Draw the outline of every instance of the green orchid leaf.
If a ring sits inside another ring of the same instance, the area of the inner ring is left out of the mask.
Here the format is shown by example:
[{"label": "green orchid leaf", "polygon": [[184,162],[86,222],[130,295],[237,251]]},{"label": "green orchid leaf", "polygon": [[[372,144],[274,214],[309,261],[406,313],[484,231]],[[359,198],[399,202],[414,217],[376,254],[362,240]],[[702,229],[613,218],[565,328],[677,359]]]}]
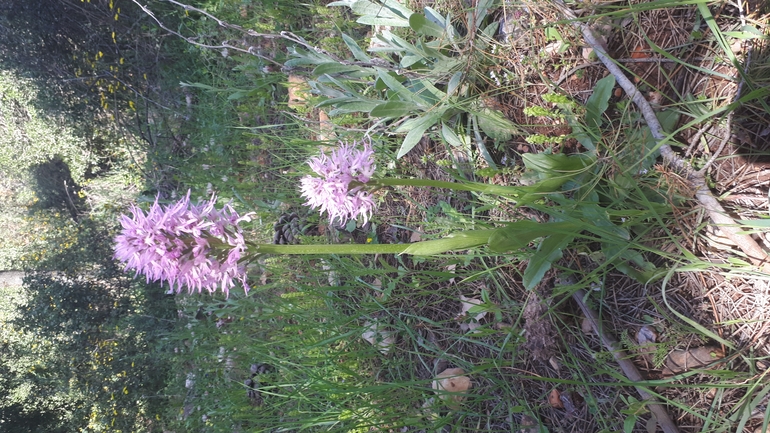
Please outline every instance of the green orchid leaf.
[{"label": "green orchid leaf", "polygon": [[319,76],[327,74],[332,75],[337,74],[341,74],[353,72],[366,72],[370,74],[374,74],[374,70],[370,68],[366,68],[355,65],[347,65],[337,62],[330,62],[326,63],[323,63],[317,66],[312,72],[314,76]]},{"label": "green orchid leaf", "polygon": [[481,108],[483,109],[473,112],[473,113],[477,119],[479,127],[486,135],[495,140],[505,141],[510,140],[513,135],[519,132],[515,125],[504,116],[502,112],[488,108]]},{"label": "green orchid leaf", "polygon": [[423,14],[415,13],[409,17],[409,24],[412,29],[419,34],[431,37],[440,38],[446,34],[444,28],[429,20]]},{"label": "green orchid leaf", "polygon": [[441,135],[444,140],[449,144],[454,147],[465,148],[469,142],[471,138],[467,137],[467,141],[465,141],[452,130],[446,123],[442,122]]},{"label": "green orchid leaf", "polygon": [[443,110],[435,110],[427,113],[416,119],[416,122],[412,125],[412,129],[408,132],[397,154],[397,158],[401,158],[414,148],[424,135],[427,130],[438,122],[443,114]]},{"label": "green orchid leaf", "polygon": [[379,105],[370,111],[370,115],[374,117],[391,118],[398,118],[410,115],[417,111],[417,107],[412,103],[401,101],[391,101]]},{"label": "green orchid leaf", "polygon": [[353,55],[358,61],[365,62],[370,62],[371,60],[370,56],[367,55],[364,50],[360,48],[360,47],[355,40],[346,34],[342,33],[343,40]]},{"label": "green orchid leaf", "polygon": [[552,235],[542,241],[534,255],[529,260],[527,267],[524,272],[522,281],[526,290],[533,290],[541,281],[545,274],[552,266],[552,264],[562,258],[563,254],[563,250],[575,238],[572,236]]},{"label": "green orchid leaf", "polygon": [[591,95],[588,99],[585,106],[586,110],[585,122],[589,130],[593,130],[598,131],[603,122],[603,113],[607,110],[609,101],[616,81],[614,76],[610,74],[597,82]]},{"label": "green orchid leaf", "polygon": [[582,230],[578,224],[571,222],[558,222],[540,223],[528,220],[514,222],[495,230],[490,237],[489,242],[490,249],[494,252],[502,253],[520,249],[528,246],[530,242],[537,238],[555,235],[562,237],[574,237]]},{"label": "green orchid leaf", "polygon": [[424,241],[411,244],[403,250],[403,254],[420,255],[432,255],[445,253],[451,251],[465,250],[487,244],[490,234],[495,230],[471,230],[453,234],[438,240]]},{"label": "green orchid leaf", "polygon": [[526,168],[537,173],[541,179],[550,179],[556,177],[563,177],[570,178],[586,169],[595,162],[595,157],[585,154],[568,155],[562,154],[535,154],[527,153],[521,156]]}]

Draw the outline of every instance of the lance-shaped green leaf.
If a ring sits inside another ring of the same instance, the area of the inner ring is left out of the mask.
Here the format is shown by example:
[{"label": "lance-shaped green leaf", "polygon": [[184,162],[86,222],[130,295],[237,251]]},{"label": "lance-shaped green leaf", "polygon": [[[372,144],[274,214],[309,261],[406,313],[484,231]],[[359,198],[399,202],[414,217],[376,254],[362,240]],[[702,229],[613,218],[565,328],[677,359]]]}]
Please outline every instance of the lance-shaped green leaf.
[{"label": "lance-shaped green leaf", "polygon": [[493,139],[503,141],[510,140],[513,134],[517,134],[519,131],[513,123],[504,116],[502,112],[485,107],[472,112],[477,119],[479,127],[485,134]]},{"label": "lance-shaped green leaf", "polygon": [[563,257],[563,249],[567,247],[574,238],[574,236],[552,235],[542,241],[534,255],[530,258],[526,268],[523,274],[522,281],[526,290],[531,290],[540,283],[545,274],[552,266],[553,262],[557,261]]},{"label": "lance-shaped green leaf", "polygon": [[552,236],[569,237],[575,237],[581,230],[580,226],[573,222],[558,222],[538,223],[534,221],[526,220],[514,222],[495,230],[490,237],[489,242],[489,246],[492,251],[500,253],[516,250],[526,247],[532,241],[540,237]]},{"label": "lance-shaped green leaf", "polygon": [[441,38],[445,32],[443,27],[427,19],[425,15],[417,13],[415,13],[410,16],[409,21],[410,27],[419,34],[437,38]]},{"label": "lance-shaped green leaf", "polygon": [[543,179],[548,178],[564,176],[574,176],[575,174],[583,171],[595,161],[595,157],[584,154],[569,155],[561,154],[535,154],[527,153],[521,156],[526,168],[538,173],[539,177]]},{"label": "lance-shaped green leaf", "polygon": [[403,254],[422,255],[431,255],[440,254],[451,251],[457,251],[469,249],[487,244],[490,236],[495,230],[471,230],[452,234],[444,238],[436,240],[424,241],[411,244],[403,251]]},{"label": "lance-shaped green leaf", "polygon": [[357,100],[334,104],[335,108],[329,112],[329,116],[333,116],[341,114],[356,113],[369,113],[380,104],[380,101],[374,100],[364,100],[360,99]]},{"label": "lance-shaped green leaf", "polygon": [[371,60],[370,56],[367,55],[364,50],[359,47],[355,40],[346,34],[342,33],[343,40],[353,55],[358,61],[365,62],[370,62]]},{"label": "lance-shaped green leaf", "polygon": [[385,0],[381,3],[376,3],[366,0],[341,0],[330,3],[328,6],[347,6],[356,14],[361,16],[357,22],[370,25],[386,25],[402,27],[409,27],[408,17],[414,13],[394,0]]},{"label": "lance-shaped green leaf", "polygon": [[370,111],[370,115],[374,117],[391,118],[400,118],[414,113],[418,108],[413,103],[401,101],[390,101],[379,105]]},{"label": "lance-shaped green leaf", "polygon": [[331,75],[338,74],[344,74],[352,72],[356,72],[372,74],[376,72],[372,69],[354,65],[347,65],[337,62],[329,62],[318,65],[312,72],[314,76],[319,76],[327,74]]},{"label": "lance-shaped green leaf", "polygon": [[438,123],[447,107],[443,109],[437,109],[428,112],[417,118],[414,123],[410,124],[411,128],[407,134],[397,154],[397,158],[400,158],[405,155],[415,147],[417,143],[421,140],[425,132],[432,126]]},{"label": "lance-shaped green leaf", "polygon": [[597,82],[591,95],[588,99],[585,106],[586,112],[585,121],[589,129],[598,131],[603,122],[603,114],[608,107],[608,102],[615,84],[615,77],[611,74],[606,77],[601,79]]},{"label": "lance-shaped green leaf", "polygon": [[387,71],[383,69],[378,69],[378,78],[403,101],[411,102],[418,105],[421,109],[427,109],[430,105],[426,103],[425,99],[422,98],[403,85],[397,78],[393,76]]}]

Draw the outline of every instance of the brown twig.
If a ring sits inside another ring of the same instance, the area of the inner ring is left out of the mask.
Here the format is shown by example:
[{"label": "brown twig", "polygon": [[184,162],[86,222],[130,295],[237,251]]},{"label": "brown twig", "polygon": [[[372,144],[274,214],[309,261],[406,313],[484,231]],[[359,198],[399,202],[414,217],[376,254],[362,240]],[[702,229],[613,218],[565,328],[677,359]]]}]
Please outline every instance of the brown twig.
[{"label": "brown twig", "polygon": [[[253,55],[267,62],[270,62],[279,67],[283,65],[267,57],[260,54],[252,47],[246,49],[227,43],[227,41],[223,42],[219,45],[206,44],[198,42],[191,38],[185,36],[178,32],[173,30],[160,21],[148,7],[141,4],[136,0],[131,0],[138,6],[157,23],[160,28],[184,40],[188,43],[202,48],[213,49],[225,49],[232,50]],[[263,34],[251,31],[247,31],[237,26],[230,25],[216,18],[212,15],[199,9],[169,0],[172,3],[178,5],[186,10],[192,10],[203,14],[215,20],[220,26],[242,31],[247,34],[254,37],[260,37],[268,39],[275,38],[281,38],[284,36],[272,34]]]},{"label": "brown twig", "polygon": [[[636,367],[632,362],[628,360],[628,356],[622,349],[619,342],[610,334],[606,332],[606,328],[602,325],[601,320],[596,312],[585,304],[586,291],[580,288],[572,295],[573,299],[579,306],[585,316],[590,322],[593,330],[599,337],[606,349],[610,351],[626,377],[632,382],[640,382],[644,380]],[[677,427],[669,416],[666,410],[651,393],[641,386],[635,385],[634,386],[641,398],[647,402],[647,406],[655,418],[658,424],[665,433],[678,433],[679,431]],[[572,281],[567,281],[564,283],[569,283]]]},{"label": "brown twig", "polygon": [[553,2],[566,18],[570,20],[581,32],[585,41],[594,51],[599,59],[614,77],[616,81],[638,108],[650,129],[652,136],[657,140],[661,155],[666,163],[684,175],[690,183],[695,191],[695,197],[707,212],[712,220],[728,238],[736,244],[755,265],[766,271],[770,271],[770,258],[767,254],[753,238],[748,235],[742,234],[740,228],[716,199],[708,186],[703,172],[694,171],[691,166],[674,151],[668,143],[670,139],[664,132],[651,105],[637,88],[625,75],[622,70],[603,48],[588,25],[577,20],[575,14],[559,0]]}]

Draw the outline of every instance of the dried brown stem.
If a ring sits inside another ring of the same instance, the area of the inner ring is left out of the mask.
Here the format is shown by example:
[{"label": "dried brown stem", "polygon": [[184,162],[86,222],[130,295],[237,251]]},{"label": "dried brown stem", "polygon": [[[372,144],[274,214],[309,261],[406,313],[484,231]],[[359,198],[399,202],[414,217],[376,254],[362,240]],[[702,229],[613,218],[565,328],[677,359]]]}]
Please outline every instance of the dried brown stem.
[{"label": "dried brown stem", "polygon": [[[595,311],[586,305],[584,301],[586,294],[585,290],[581,289],[572,294],[573,299],[579,306],[585,316],[589,321],[593,330],[600,338],[605,348],[612,353],[616,361],[627,378],[632,382],[640,382],[644,380],[635,365],[630,361],[628,356],[622,349],[619,342],[610,334],[606,332],[606,328],[602,326],[601,319]],[[669,416],[666,410],[651,393],[644,388],[635,384],[635,388],[642,399],[647,402],[647,406],[654,416],[658,424],[665,433],[678,433],[679,431],[677,427]]]},{"label": "dried brown stem", "polygon": [[751,236],[740,233],[741,229],[716,199],[706,183],[704,173],[694,171],[687,161],[683,160],[671,147],[668,143],[671,139],[664,133],[652,107],[635,85],[626,77],[622,70],[601,46],[590,27],[584,23],[577,21],[575,14],[559,0],[556,0],[555,4],[566,18],[570,20],[581,32],[585,41],[594,51],[599,59],[614,77],[616,81],[638,108],[649,127],[652,135],[658,142],[660,152],[666,164],[674,168],[685,176],[696,192],[695,197],[706,211],[712,220],[728,238],[736,244],[755,265],[766,271],[770,271],[770,257]]}]

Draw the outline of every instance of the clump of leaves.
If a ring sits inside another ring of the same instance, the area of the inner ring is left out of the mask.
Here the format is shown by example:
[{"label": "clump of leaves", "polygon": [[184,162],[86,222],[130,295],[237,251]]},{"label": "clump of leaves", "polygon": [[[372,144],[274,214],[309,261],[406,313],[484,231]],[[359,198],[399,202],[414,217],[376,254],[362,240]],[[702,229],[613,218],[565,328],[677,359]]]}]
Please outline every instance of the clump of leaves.
[{"label": "clump of leaves", "polygon": [[497,30],[498,22],[487,24],[488,12],[492,6],[492,0],[484,0],[468,11],[463,21],[464,28],[458,28],[451,14],[443,15],[427,6],[422,13],[417,13],[392,0],[375,3],[365,0],[341,0],[328,6],[347,6],[359,16],[358,23],[399,28],[412,32],[410,40],[386,29],[376,34],[367,53],[350,36],[342,35],[352,55],[352,60],[339,60],[325,53],[295,46],[291,53],[293,57],[285,63],[287,67],[313,66],[311,88],[323,98],[318,107],[331,107],[330,116],[352,113],[364,113],[376,120],[369,131],[395,124],[393,132],[405,135],[397,153],[399,158],[411,151],[425,134],[435,133],[452,146],[469,154],[473,143],[490,166],[496,166],[484,144],[482,134],[497,140],[507,140],[518,130],[500,111],[484,105],[475,83],[480,76],[470,65],[478,64],[480,57]]}]

